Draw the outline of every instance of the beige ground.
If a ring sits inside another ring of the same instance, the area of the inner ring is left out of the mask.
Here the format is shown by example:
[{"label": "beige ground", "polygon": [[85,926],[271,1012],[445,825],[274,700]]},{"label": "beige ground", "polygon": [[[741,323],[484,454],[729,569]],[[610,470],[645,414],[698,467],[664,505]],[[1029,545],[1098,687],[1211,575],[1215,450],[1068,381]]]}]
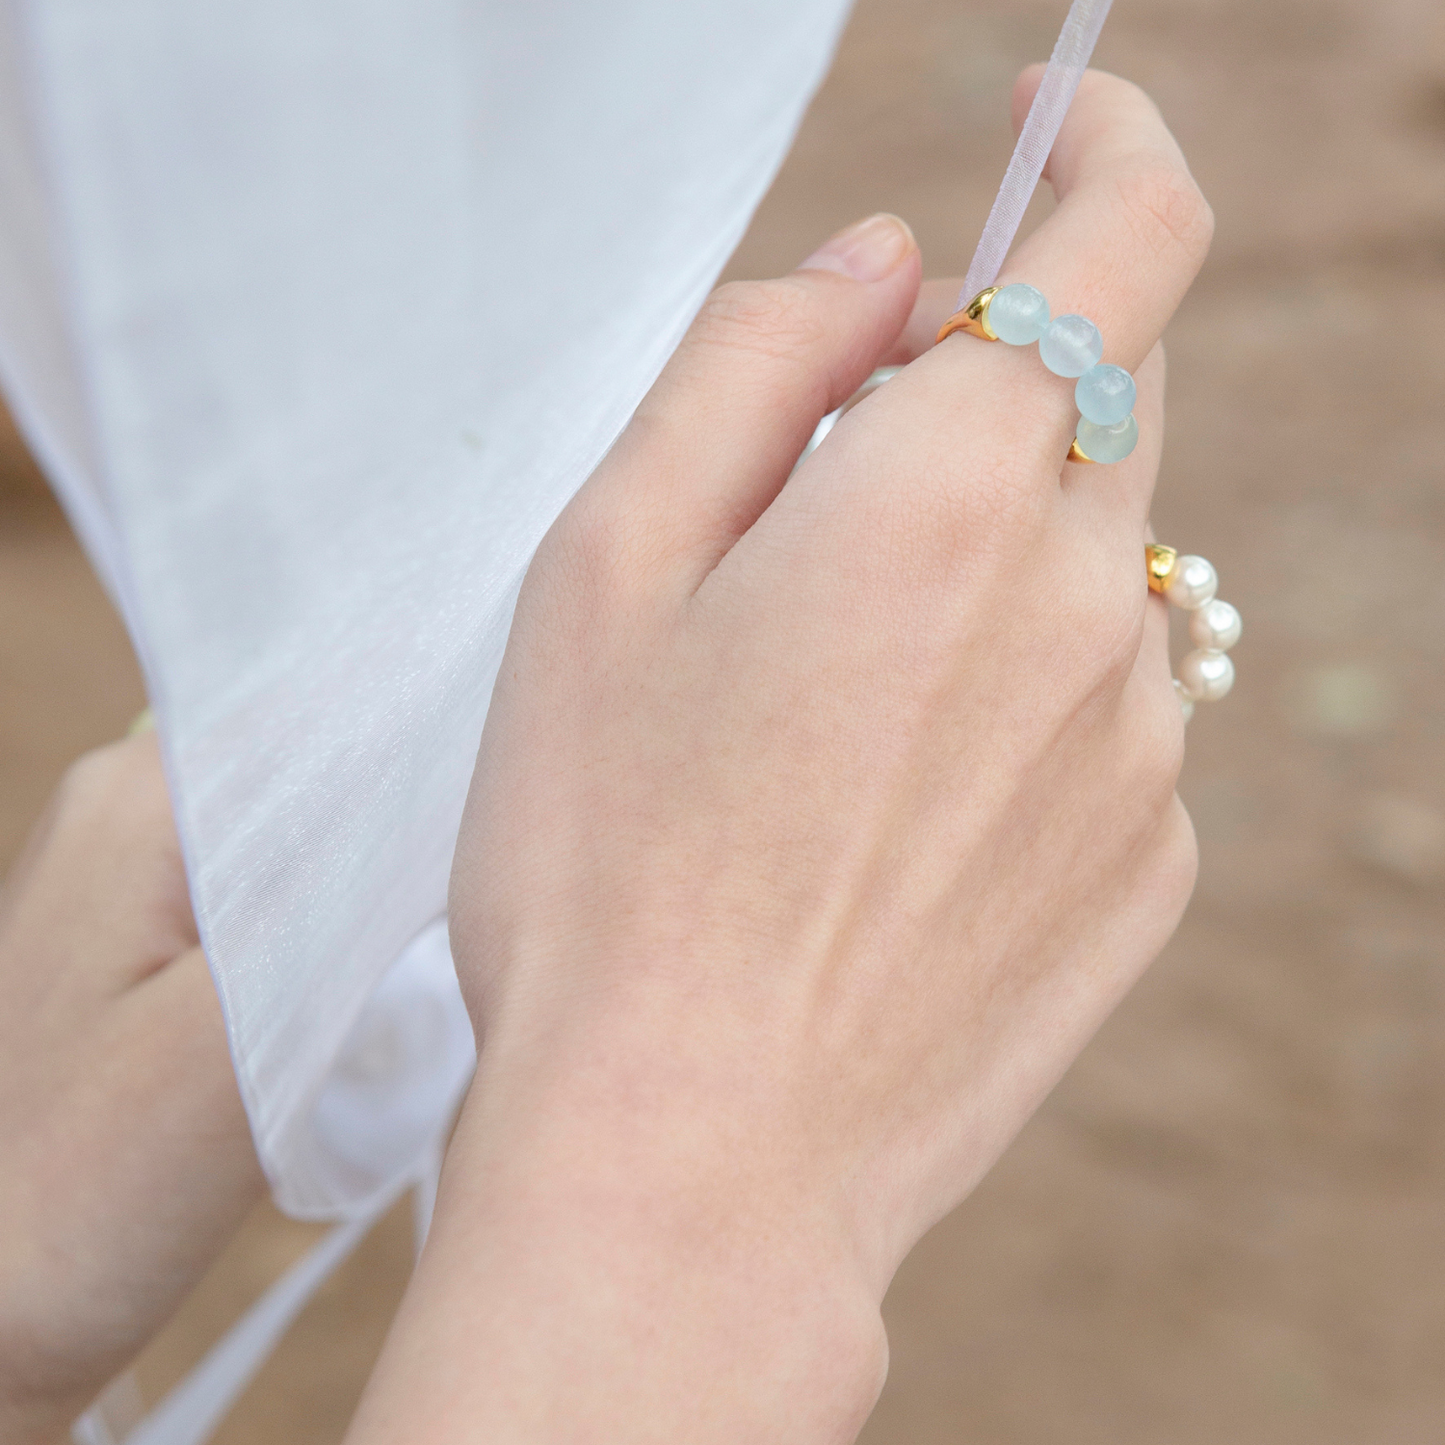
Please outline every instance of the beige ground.
[{"label": "beige ground", "polygon": [[[1172,426],[1155,520],[1161,535],[1214,558],[1248,622],[1236,695],[1195,722],[1183,792],[1198,825],[1205,860],[1198,894],[1177,940],[972,1201],[936,1230],[903,1269],[886,1306],[894,1348],[892,1377],[866,1438],[870,1445],[1195,1445],[1416,1445],[1445,1439],[1445,401],[1445,17],[1437,0],[1119,0],[1098,58],[1150,87],[1179,133],[1220,216],[1215,256],[1171,332]],[[863,0],[834,72],[735,266],[739,274],[784,269],[836,224],[880,207],[914,222],[934,273],[962,268],[1007,155],[1006,93],[1015,69],[1047,52],[1064,0]],[[7,453],[0,515],[0,856],[7,859],[67,757],[118,732],[142,700],[123,638],[56,515]],[[226,1445],[335,1442],[406,1273],[408,1230],[396,1218],[314,1306],[221,1434]],[[263,1213],[146,1362],[146,1384],[158,1387],[300,1246],[308,1231]]]}]

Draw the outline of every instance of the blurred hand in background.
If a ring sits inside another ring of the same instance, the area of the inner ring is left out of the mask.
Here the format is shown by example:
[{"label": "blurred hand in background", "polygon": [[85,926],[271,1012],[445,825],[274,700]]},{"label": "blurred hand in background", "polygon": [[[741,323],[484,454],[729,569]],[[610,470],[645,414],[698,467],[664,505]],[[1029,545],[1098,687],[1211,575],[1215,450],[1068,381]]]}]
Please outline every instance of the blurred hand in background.
[{"label": "blurred hand in background", "polygon": [[198,940],[155,735],[143,733],[86,755],[70,768],[0,894],[0,1317],[0,1443],[30,1445],[66,1438],[69,1425],[161,1326],[201,1276],[261,1193],[264,1185],[230,1063],[219,1005]]}]

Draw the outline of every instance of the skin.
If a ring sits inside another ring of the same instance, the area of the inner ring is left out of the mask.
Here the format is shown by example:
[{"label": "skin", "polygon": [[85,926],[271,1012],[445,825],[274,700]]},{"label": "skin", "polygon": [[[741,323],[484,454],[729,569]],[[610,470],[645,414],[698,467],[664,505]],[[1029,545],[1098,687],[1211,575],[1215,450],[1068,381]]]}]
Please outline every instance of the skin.
[{"label": "skin", "polygon": [[259,1197],[264,1186],[230,1064],[219,1006],[197,938],[154,734],[99,749],[73,764],[0,893],[0,1225],[0,1443],[26,1445],[69,1439],[69,1425],[171,1315]]},{"label": "skin", "polygon": [[[1070,387],[1044,372],[1035,353],[958,338],[930,349],[957,283],[919,288],[920,259],[905,229],[886,217],[842,233],[789,278],[720,290],[608,459],[553,530],[530,572],[484,739],[453,876],[453,951],[485,1051],[451,1151],[431,1241],[351,1434],[352,1442],[850,1441],[868,1414],[887,1365],[878,1305],[896,1266],[921,1233],[972,1188],[1176,925],[1194,879],[1193,835],[1174,792],[1183,732],[1168,673],[1164,608],[1145,593],[1141,554],[1163,427],[1160,334],[1207,250],[1210,215],[1152,105],[1131,85],[1091,73],[1053,156],[1060,208],[1006,270],[1101,323],[1111,360],[1137,371],[1142,442],[1131,460],[1105,469],[1061,465],[1074,422]],[[159,1327],[217,1253],[262,1188],[188,902],[153,737],[92,753],[71,770],[0,898],[0,1441],[52,1441]],[[848,417],[796,476],[788,472],[813,426],[879,363],[916,363]],[[1020,120],[1038,76],[1031,72],[1014,97]]]},{"label": "skin", "polygon": [[[1101,325],[1109,359],[1138,373],[1141,444],[1130,460],[1107,468],[1062,464],[1076,419],[1071,386],[1045,371],[1035,351],[961,337],[927,348],[949,304],[919,293],[920,260],[906,229],[885,217],[843,233],[786,279],[725,287],[714,296],[626,433],[544,542],[520,601],[457,849],[452,901],[453,953],[485,1049],[449,1155],[433,1235],[348,1439],[354,1445],[544,1442],[848,1442],[862,1426],[887,1369],[879,1305],[897,1264],[925,1230],[970,1191],[1175,928],[1196,873],[1192,829],[1175,793],[1184,729],[1169,675],[1165,608],[1146,590],[1142,556],[1163,428],[1161,332],[1206,255],[1212,218],[1152,103],[1125,81],[1089,74],[1051,160],[1059,209],[1018,251],[1000,280],[1025,280]],[[904,374],[851,412],[795,476],[789,470],[820,415],[846,398],[879,362],[916,358]],[[1038,81],[1033,71],[1014,96],[1019,119]]]}]

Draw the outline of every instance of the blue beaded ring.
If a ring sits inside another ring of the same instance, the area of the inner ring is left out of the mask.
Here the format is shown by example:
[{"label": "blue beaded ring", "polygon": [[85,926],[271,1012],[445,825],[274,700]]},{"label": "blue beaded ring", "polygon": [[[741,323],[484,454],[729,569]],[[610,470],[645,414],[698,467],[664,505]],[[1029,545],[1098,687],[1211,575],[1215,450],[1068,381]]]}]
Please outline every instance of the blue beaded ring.
[{"label": "blue beaded ring", "polygon": [[1019,283],[985,289],[945,323],[936,340],[941,341],[960,329],[983,339],[1019,346],[1037,343],[1044,366],[1059,376],[1076,380],[1075,401],[1081,415],[1068,456],[1071,461],[1109,463],[1124,460],[1137,446],[1138,424],[1132,413],[1137,391],[1134,379],[1124,368],[1102,362],[1103,339],[1095,323],[1073,314],[1052,318],[1046,298],[1032,286]]}]

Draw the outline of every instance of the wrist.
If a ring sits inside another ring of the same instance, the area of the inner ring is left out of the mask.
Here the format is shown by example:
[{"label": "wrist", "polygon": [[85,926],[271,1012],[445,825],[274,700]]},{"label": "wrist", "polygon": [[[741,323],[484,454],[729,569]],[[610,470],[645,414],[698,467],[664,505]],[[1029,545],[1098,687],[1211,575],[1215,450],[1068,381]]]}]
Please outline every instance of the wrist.
[{"label": "wrist", "polygon": [[731,1443],[738,1439],[840,1445],[853,1439],[875,1402],[887,1361],[877,1295],[860,1264],[842,1211],[799,1184],[805,1174],[777,1139],[750,1125],[748,1110],[694,1109],[686,1063],[654,1056],[645,1067],[619,1068],[605,1049],[549,1055],[493,1034],[449,1152],[434,1233],[355,1438],[383,1441],[388,1399],[421,1399],[416,1378],[438,1359],[437,1321],[462,1322],[471,1377],[454,1392],[438,1389],[437,1415],[411,1440],[587,1438]]}]

